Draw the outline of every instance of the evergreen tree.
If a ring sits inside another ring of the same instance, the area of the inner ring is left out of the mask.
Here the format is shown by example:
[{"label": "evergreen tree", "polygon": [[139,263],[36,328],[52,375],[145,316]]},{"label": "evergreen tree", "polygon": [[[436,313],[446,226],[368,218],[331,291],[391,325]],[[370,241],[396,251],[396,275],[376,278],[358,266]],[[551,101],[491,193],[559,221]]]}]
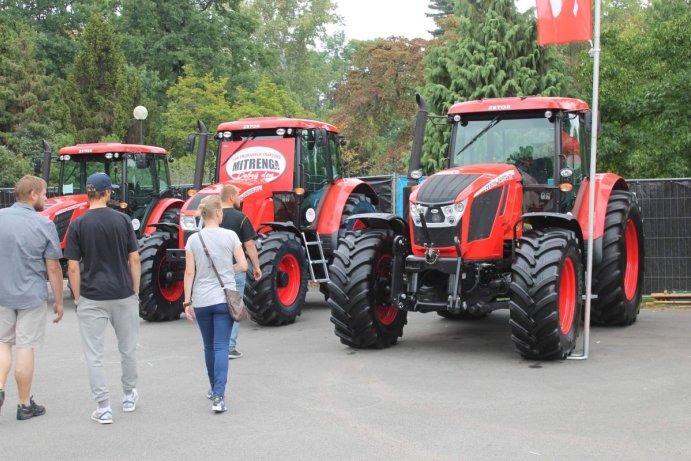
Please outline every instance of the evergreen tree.
[{"label": "evergreen tree", "polygon": [[[549,47],[538,47],[536,39],[536,25],[534,16],[518,13],[513,0],[491,0],[482,2],[470,1],[459,3],[457,11],[458,27],[452,34],[454,38],[437,47],[433,47],[425,59],[425,86],[422,92],[428,103],[430,113],[444,115],[453,103],[484,98],[537,95],[556,95],[565,96],[566,79],[561,69],[561,64]],[[444,166],[443,160],[446,156],[449,139],[449,131],[447,125],[441,129],[428,123],[423,151],[423,166],[428,174]]]},{"label": "evergreen tree", "polygon": [[426,17],[432,18],[437,26],[435,30],[430,32],[434,38],[438,38],[442,36],[445,30],[444,23],[446,18],[454,14],[456,2],[456,0],[430,0],[428,9],[434,12],[432,13],[426,13]]},{"label": "evergreen tree", "polygon": [[128,122],[134,123],[130,115],[137,101],[141,99],[141,83],[136,72],[128,70],[121,46],[121,38],[114,30],[111,24],[99,16],[93,16],[86,25],[83,35],[79,39],[79,50],[68,73],[65,105],[69,108],[77,142],[96,142],[104,138],[124,140],[127,133]]}]

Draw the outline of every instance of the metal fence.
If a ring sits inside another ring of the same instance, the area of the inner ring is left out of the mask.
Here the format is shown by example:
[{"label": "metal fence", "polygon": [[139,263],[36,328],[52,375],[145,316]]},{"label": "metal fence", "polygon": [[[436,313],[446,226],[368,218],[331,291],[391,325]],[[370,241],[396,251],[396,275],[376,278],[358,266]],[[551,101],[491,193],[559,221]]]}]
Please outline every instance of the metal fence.
[{"label": "metal fence", "polygon": [[[677,179],[628,180],[629,186],[637,195],[642,207],[645,238],[645,266],[644,293],[648,294],[666,291],[691,291],[691,178]],[[378,208],[382,211],[394,212],[400,214],[401,205],[392,199],[393,191],[402,188],[404,178],[388,176],[362,178],[373,184],[381,201]],[[9,188],[1,188],[0,193],[0,208],[10,206],[14,201],[14,190]],[[49,188],[48,195],[52,196],[56,194],[55,188]],[[183,194],[190,186],[178,186]]]}]

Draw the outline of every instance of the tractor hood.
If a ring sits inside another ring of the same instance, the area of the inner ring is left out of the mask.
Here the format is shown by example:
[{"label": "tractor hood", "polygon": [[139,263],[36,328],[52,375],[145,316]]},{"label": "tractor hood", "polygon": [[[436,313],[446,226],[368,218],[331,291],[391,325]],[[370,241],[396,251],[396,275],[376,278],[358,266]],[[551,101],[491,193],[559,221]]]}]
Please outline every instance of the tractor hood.
[{"label": "tractor hood", "polygon": [[88,208],[89,204],[88,199],[86,194],[82,194],[78,195],[73,195],[49,198],[45,202],[45,207],[41,214],[48,217],[49,219],[54,220],[55,215],[74,210],[78,208]]},{"label": "tractor hood", "polygon": [[457,203],[471,196],[477,197],[508,182],[514,182],[522,180],[519,172],[514,166],[506,164],[479,164],[475,165],[451,168],[428,177],[411,195],[410,199],[411,203],[426,205],[443,205]]}]

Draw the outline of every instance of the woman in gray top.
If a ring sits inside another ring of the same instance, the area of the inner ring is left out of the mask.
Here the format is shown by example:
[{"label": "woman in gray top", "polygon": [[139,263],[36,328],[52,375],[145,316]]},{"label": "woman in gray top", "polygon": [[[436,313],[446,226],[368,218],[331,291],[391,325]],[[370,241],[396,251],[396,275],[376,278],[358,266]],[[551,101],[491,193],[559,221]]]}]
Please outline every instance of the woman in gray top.
[{"label": "woman in gray top", "polygon": [[[204,228],[189,238],[185,247],[186,253],[186,265],[184,277],[184,305],[186,317],[190,320],[197,319],[203,340],[206,366],[211,389],[209,395],[212,400],[212,412],[225,412],[225,390],[228,372],[228,344],[233,321],[229,314],[224,291],[212,267],[211,262],[204,249],[205,244],[221,279],[226,288],[235,289],[235,272],[243,272],[247,270],[247,264],[241,243],[236,233],[218,226],[223,218],[220,196],[213,195],[205,198],[200,203],[199,210],[204,222]],[[234,256],[236,263],[232,264]]]}]

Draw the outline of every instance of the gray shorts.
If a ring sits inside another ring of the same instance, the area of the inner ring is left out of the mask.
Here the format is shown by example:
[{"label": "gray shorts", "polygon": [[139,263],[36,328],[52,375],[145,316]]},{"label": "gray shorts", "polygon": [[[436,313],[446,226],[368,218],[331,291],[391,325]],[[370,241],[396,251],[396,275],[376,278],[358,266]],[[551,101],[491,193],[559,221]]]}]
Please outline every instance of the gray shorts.
[{"label": "gray shorts", "polygon": [[0,343],[12,344],[19,348],[34,348],[41,344],[44,337],[47,318],[47,304],[44,303],[36,307],[18,310],[0,306]]}]

